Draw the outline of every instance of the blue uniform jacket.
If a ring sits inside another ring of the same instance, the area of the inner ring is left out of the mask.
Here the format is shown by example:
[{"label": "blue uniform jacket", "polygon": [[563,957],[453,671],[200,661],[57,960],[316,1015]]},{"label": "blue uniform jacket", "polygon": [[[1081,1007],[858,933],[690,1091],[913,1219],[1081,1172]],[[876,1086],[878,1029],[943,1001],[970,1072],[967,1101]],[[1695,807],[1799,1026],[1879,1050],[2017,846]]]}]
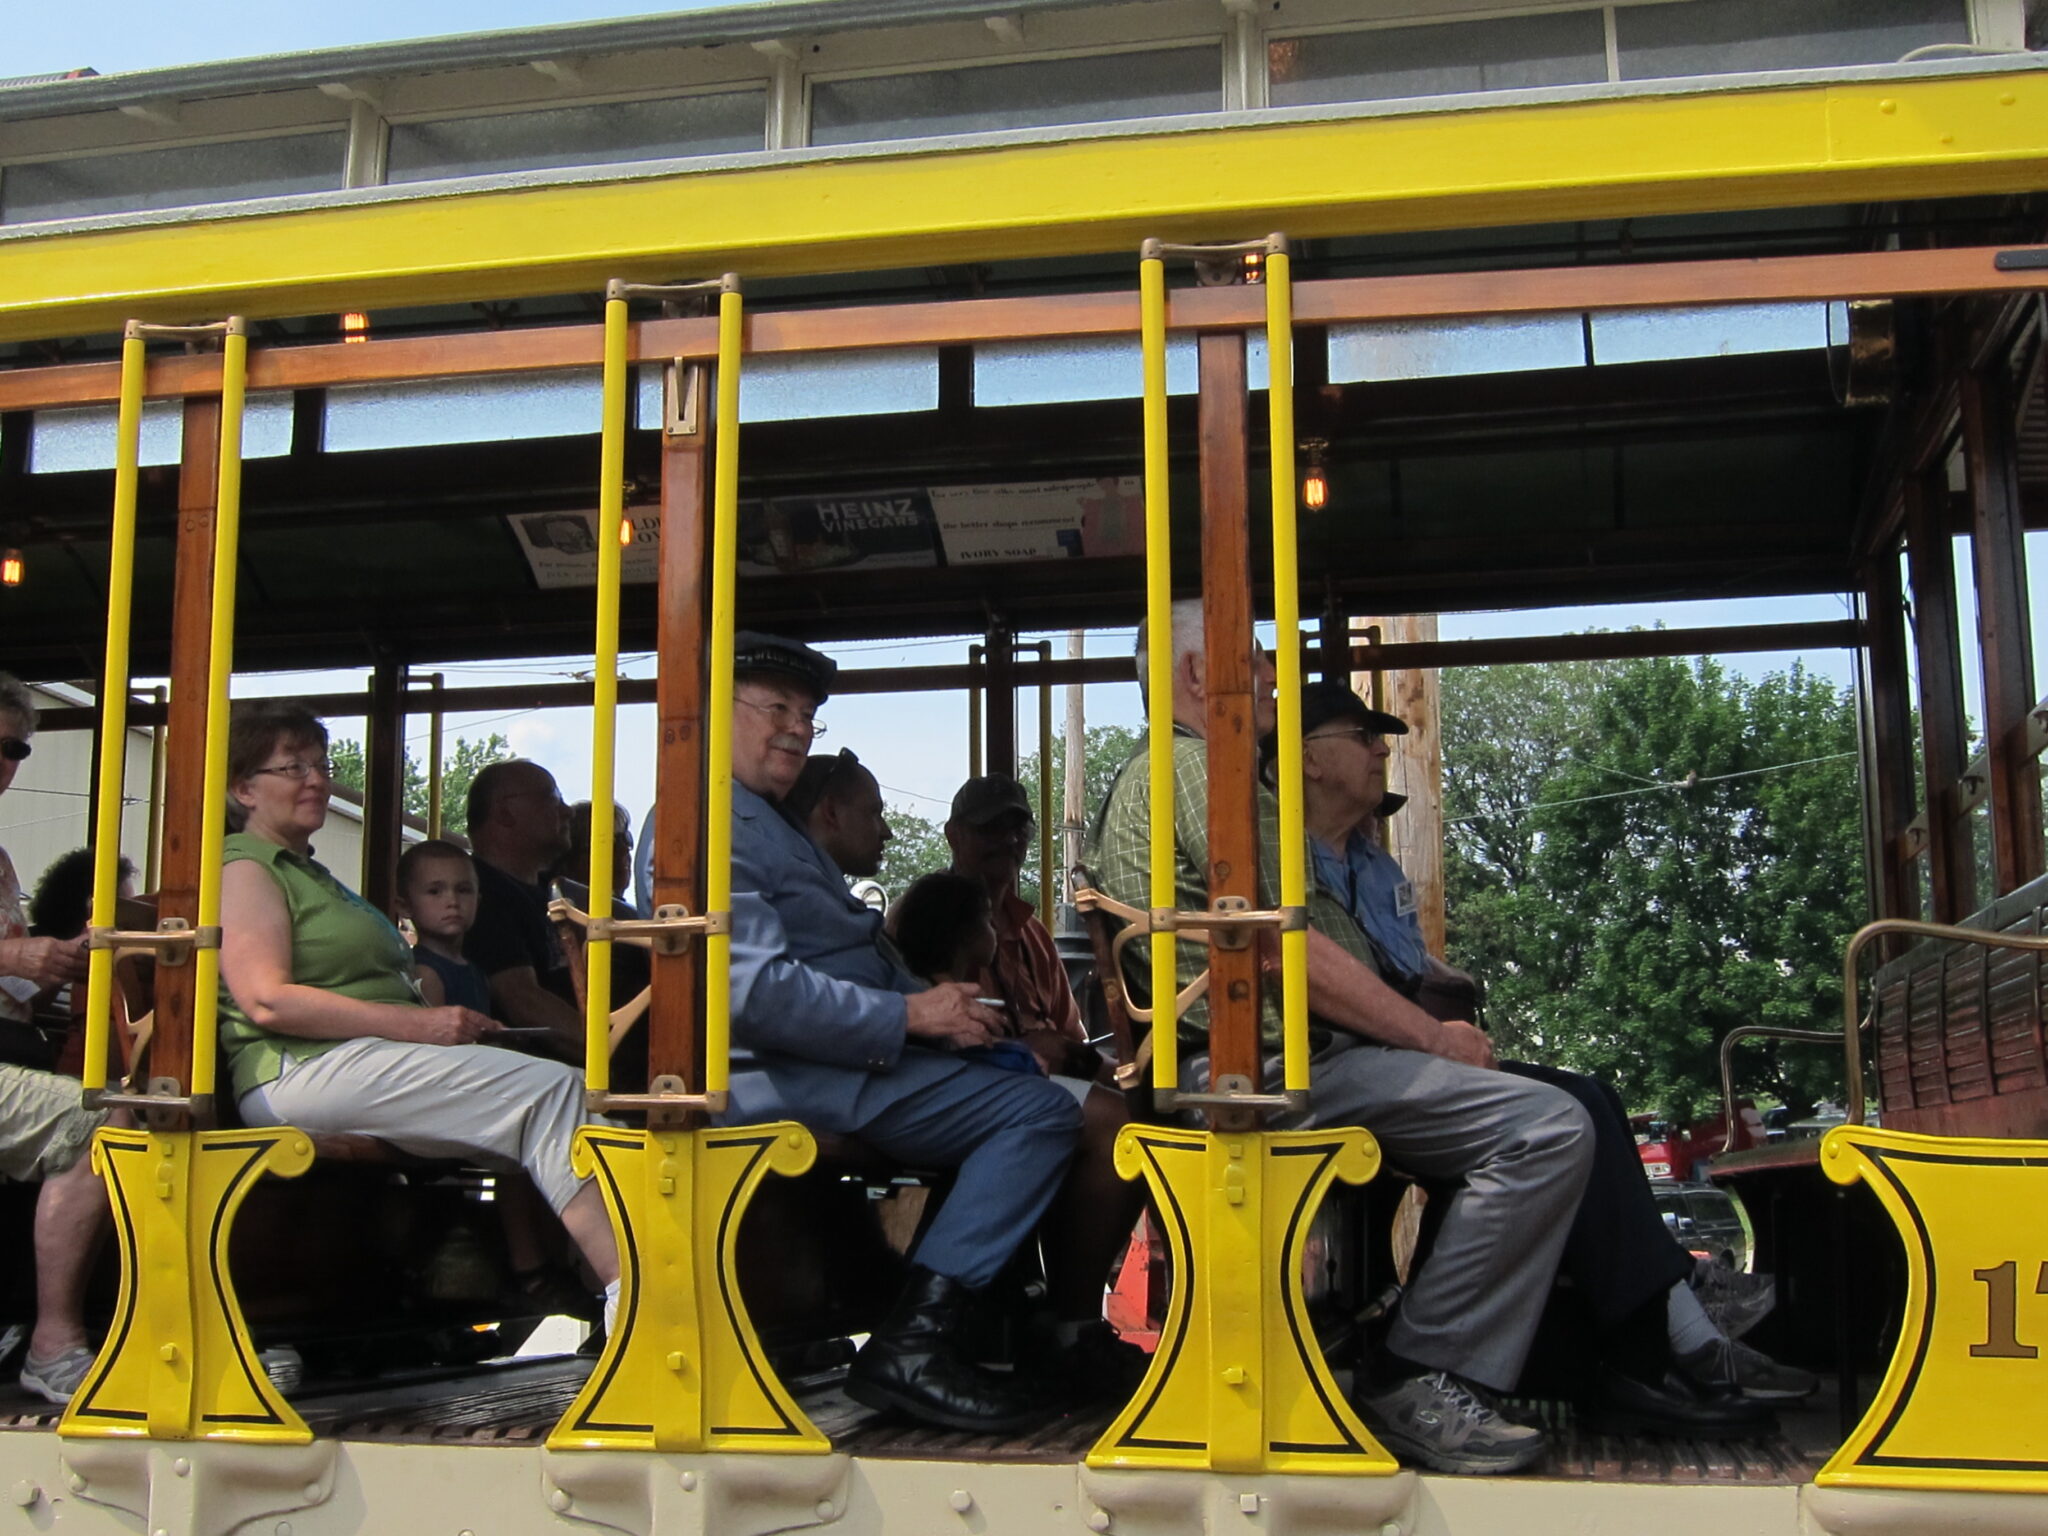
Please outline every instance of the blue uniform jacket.
[{"label": "blue uniform jacket", "polygon": [[733,788],[733,915],[731,984],[734,1121],[791,1117],[832,1130],[853,1130],[874,1105],[869,1089],[893,1083],[898,1090],[958,1071],[959,1058],[906,1045],[904,995],[925,989],[878,944],[882,918],[852,896],[834,861],[763,799],[736,782]]}]

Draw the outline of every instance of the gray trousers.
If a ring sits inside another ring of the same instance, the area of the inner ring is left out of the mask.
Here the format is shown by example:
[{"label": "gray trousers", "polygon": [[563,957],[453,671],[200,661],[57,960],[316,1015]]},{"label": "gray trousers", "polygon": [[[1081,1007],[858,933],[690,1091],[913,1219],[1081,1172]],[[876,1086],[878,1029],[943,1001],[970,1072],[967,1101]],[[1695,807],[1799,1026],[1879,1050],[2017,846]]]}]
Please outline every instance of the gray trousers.
[{"label": "gray trousers", "polygon": [[1341,1041],[1315,1058],[1310,1101],[1316,1125],[1362,1125],[1374,1135],[1390,1165],[1419,1178],[1458,1183],[1427,1260],[1408,1288],[1387,1341],[1389,1348],[1411,1360],[1502,1390],[1512,1390],[1528,1353],[1590,1168],[1595,1143],[1590,1119],[1569,1095],[1547,1085],[1413,1051]]},{"label": "gray trousers", "polygon": [[445,1046],[358,1037],[316,1057],[287,1061],[280,1076],[240,1097],[242,1119],[251,1126],[291,1125],[310,1132],[368,1134],[421,1157],[469,1159],[503,1169],[523,1168],[558,1214],[583,1186],[569,1165],[571,1140],[579,1125],[604,1122],[584,1112],[582,1074],[566,1065],[491,1046]]}]

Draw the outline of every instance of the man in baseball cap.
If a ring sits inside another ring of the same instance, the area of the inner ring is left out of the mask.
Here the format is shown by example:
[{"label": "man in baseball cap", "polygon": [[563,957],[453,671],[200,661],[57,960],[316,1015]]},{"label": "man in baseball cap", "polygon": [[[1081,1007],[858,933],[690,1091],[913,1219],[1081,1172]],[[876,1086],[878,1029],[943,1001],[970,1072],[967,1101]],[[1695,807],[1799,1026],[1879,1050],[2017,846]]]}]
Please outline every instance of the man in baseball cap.
[{"label": "man in baseball cap", "polygon": [[[1539,1064],[1501,1060],[1502,1072],[1567,1092],[1587,1114],[1595,1136],[1591,1170],[1559,1261],[1577,1300],[1594,1321],[1599,1371],[1586,1407],[1606,1420],[1664,1433],[1715,1436],[1755,1432],[1772,1401],[1803,1397],[1818,1387],[1816,1378],[1737,1343],[1716,1326],[1693,1289],[1694,1262],[1669,1234],[1654,1204],[1622,1102],[1610,1087],[1590,1077]],[[1470,977],[1429,953],[1423,939],[1413,886],[1377,833],[1391,797],[1385,791],[1388,734],[1406,734],[1404,722],[1371,709],[1342,683],[1322,683],[1303,689],[1304,809],[1316,881],[1372,940],[1385,981],[1439,1019],[1471,1019],[1476,993]]]},{"label": "man in baseball cap", "polygon": [[1044,1224],[1048,1288],[1045,1305],[1058,1347],[1045,1361],[1082,1399],[1132,1387],[1146,1360],[1103,1319],[1103,1289],[1143,1206],[1144,1188],[1115,1174],[1113,1146],[1129,1116],[1120,1090],[1095,1081],[1101,1060],[1088,1045],[1079,1009],[1054,939],[1016,887],[1036,829],[1033,808],[1023,785],[1005,773],[971,777],[956,791],[944,830],[952,855],[951,871],[987,889],[997,949],[976,983],[979,991],[1002,1000],[1006,1032],[1030,1045],[1047,1072],[1070,1085],[1082,1102],[1083,1126],[1076,1161]]}]

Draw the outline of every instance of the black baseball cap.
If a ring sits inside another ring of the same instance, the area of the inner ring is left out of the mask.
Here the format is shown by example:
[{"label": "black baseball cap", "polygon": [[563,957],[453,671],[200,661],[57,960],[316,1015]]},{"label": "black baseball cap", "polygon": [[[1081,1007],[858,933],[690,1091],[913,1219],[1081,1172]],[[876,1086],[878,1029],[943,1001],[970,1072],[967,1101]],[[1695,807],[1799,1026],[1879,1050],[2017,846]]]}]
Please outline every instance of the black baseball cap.
[{"label": "black baseball cap", "polygon": [[949,819],[969,826],[983,827],[1005,815],[1021,812],[1028,817],[1033,816],[1033,807],[1023,787],[1013,777],[995,772],[970,778],[958,790],[951,803]]},{"label": "black baseball cap", "polygon": [[[1304,686],[1301,711],[1301,731],[1304,738],[1332,723],[1349,723],[1372,733],[1383,735],[1407,735],[1409,727],[1401,719],[1370,707],[1346,685],[1334,682],[1319,682]],[[1277,732],[1267,732],[1259,741],[1259,752],[1262,769],[1277,756]],[[1388,799],[1405,803],[1405,798],[1389,794]],[[1381,814],[1388,814],[1388,808],[1383,807]]]},{"label": "black baseball cap", "polygon": [[1301,727],[1304,737],[1331,723],[1349,723],[1372,733],[1384,735],[1407,735],[1409,727],[1400,718],[1369,707],[1362,698],[1347,686],[1333,682],[1319,682],[1303,688]]},{"label": "black baseball cap", "polygon": [[748,630],[735,633],[734,677],[751,676],[801,683],[820,706],[826,701],[838,668],[836,661],[803,643],[776,635]]}]

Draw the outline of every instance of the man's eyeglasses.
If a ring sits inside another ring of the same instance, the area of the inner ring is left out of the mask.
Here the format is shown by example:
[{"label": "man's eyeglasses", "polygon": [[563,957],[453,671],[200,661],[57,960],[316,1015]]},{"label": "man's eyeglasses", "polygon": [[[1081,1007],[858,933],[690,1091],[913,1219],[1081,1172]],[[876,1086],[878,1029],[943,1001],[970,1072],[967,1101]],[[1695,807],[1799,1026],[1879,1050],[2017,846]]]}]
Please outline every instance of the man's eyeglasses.
[{"label": "man's eyeglasses", "polygon": [[33,751],[30,741],[21,738],[7,737],[0,739],[0,759],[17,762],[28,759]]},{"label": "man's eyeglasses", "polygon": [[1304,743],[1328,739],[1356,738],[1369,750],[1385,745],[1386,738],[1383,733],[1368,731],[1362,728],[1346,728],[1333,731],[1320,732],[1303,737]]},{"label": "man's eyeglasses", "polygon": [[301,782],[317,773],[322,779],[333,780],[333,764],[331,759],[324,757],[311,762],[295,759],[282,764],[267,766],[252,771],[252,776],[265,775],[275,775]]},{"label": "man's eyeglasses", "polygon": [[733,701],[773,718],[778,729],[808,736],[812,741],[827,735],[827,727],[812,714],[807,714],[783,702],[761,703],[736,694]]}]

